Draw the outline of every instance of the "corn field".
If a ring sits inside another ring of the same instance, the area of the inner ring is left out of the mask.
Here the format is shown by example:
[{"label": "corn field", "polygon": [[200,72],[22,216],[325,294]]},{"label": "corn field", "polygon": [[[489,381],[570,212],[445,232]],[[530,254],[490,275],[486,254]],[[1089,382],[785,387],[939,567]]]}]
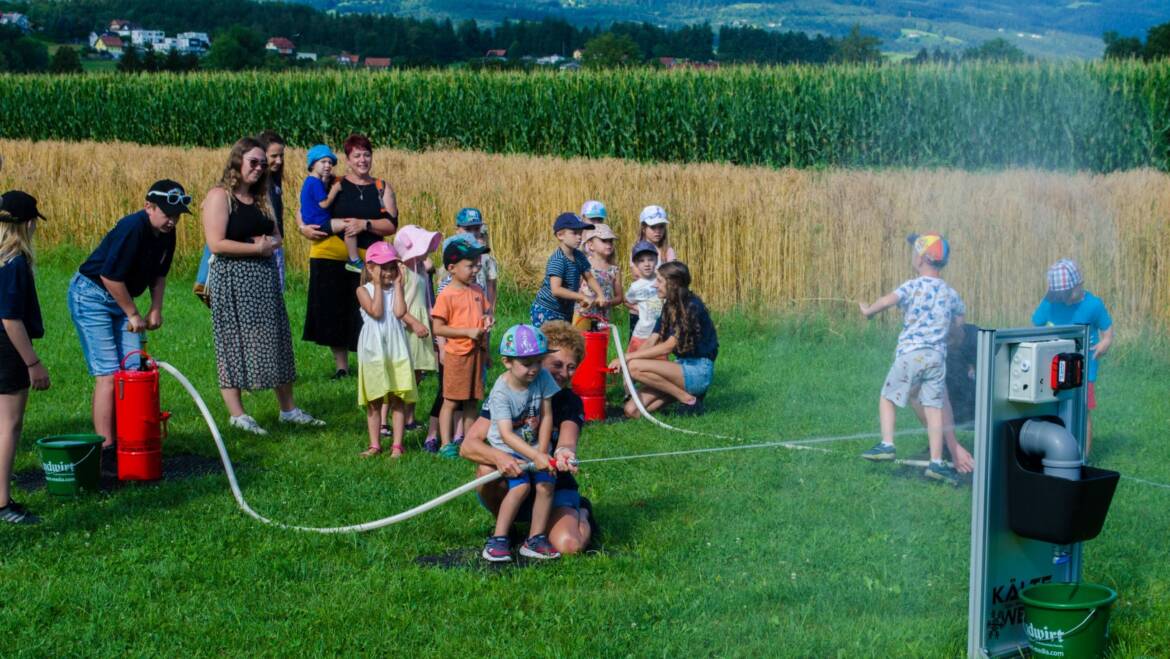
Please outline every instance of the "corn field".
[{"label": "corn field", "polygon": [[[1088,288],[1103,298],[1122,327],[1170,330],[1170,230],[1170,176],[1150,169],[1104,174],[1065,174],[1028,170],[982,173],[951,170],[812,171],[706,164],[642,164],[613,160],[547,158],[438,151],[418,153],[382,149],[375,152],[374,173],[395,185],[403,224],[412,223],[449,234],[459,207],[476,206],[484,212],[494,252],[507,279],[535,294],[546,259],[556,245],[550,228],[555,215],[594,197],[608,204],[622,266],[636,235],[640,208],[655,202],[670,212],[670,240],[693,271],[697,290],[714,308],[829,309],[855,314],[855,300],[876,298],[911,276],[906,235],[912,231],[940,230],[952,241],[953,257],[943,275],[967,300],[972,322],[1011,325],[1025,323],[1044,292],[1046,267],[1061,256],[1081,261]],[[155,147],[120,144],[0,141],[5,164],[0,174],[0,190],[18,187],[37,195],[49,220],[40,225],[37,241],[42,252],[65,243],[90,250],[119,217],[140,207],[147,185],[161,177],[175,177],[195,196],[194,211],[227,160],[227,149]],[[292,228],[303,172],[304,151],[289,149],[285,185],[288,260],[292,269],[307,270],[307,243]],[[181,220],[174,279],[191,281],[203,240],[198,215]]]},{"label": "corn field", "polygon": [[299,147],[322,141],[336,145],[352,130],[367,133],[377,146],[412,150],[453,149],[575,157],[614,157],[646,162],[711,162],[778,167],[942,167],[968,169],[1016,167],[1102,172],[1145,167],[1170,170],[1170,63],[1099,62],[1075,64],[1042,63],[1019,65],[734,68],[716,71],[622,71],[574,73],[348,72],[161,75],[0,76],[0,138],[112,142],[220,147],[260,128],[273,128]]}]

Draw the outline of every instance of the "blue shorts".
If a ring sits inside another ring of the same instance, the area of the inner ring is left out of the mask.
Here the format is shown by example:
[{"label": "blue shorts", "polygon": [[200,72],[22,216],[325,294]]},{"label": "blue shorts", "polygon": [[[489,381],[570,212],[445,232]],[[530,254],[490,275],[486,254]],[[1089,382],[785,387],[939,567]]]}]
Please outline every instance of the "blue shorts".
[{"label": "blue shorts", "polygon": [[108,291],[80,273],[76,273],[70,283],[67,302],[71,317],[79,336],[83,352],[91,376],[103,376],[112,375],[121,368],[120,363],[123,357],[133,351],[142,349],[141,335],[128,331],[128,318]]},{"label": "blue shorts", "polygon": [[[527,485],[533,483],[556,483],[556,475],[543,471],[525,471],[521,476],[514,478],[508,478],[507,482],[509,490],[522,485]],[[524,462],[529,462],[528,458],[516,453],[510,454],[518,460]]]},{"label": "blue shorts", "polygon": [[553,310],[533,303],[530,309],[530,318],[532,325],[538,328],[542,326],[544,323],[556,320],[562,320],[566,322],[570,322],[572,318],[568,317],[559,310]]},{"label": "blue shorts", "polygon": [[706,358],[679,358],[676,362],[682,369],[684,381],[684,387],[690,395],[699,396],[705,394],[712,382],[713,376],[714,362]]},{"label": "blue shorts", "polygon": [[[576,510],[580,509],[581,498],[578,489],[554,489],[551,511],[560,508],[570,508]],[[517,511],[515,522],[527,522],[531,520],[534,497],[534,493],[530,493]],[[477,498],[483,507],[491,512],[482,498],[477,493]]]}]

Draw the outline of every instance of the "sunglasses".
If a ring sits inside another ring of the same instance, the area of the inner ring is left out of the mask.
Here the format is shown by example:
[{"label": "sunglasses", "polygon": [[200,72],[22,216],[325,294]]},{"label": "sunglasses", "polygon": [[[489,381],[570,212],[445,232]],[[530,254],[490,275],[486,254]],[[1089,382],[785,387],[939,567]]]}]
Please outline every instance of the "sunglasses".
[{"label": "sunglasses", "polygon": [[150,191],[147,197],[153,197],[164,198],[169,205],[179,205],[188,206],[192,201],[192,197],[186,194],[180,189],[176,188],[167,192],[159,191]]},{"label": "sunglasses", "polygon": [[268,166],[267,159],[256,159],[250,158],[245,161],[251,168],[265,170]]}]

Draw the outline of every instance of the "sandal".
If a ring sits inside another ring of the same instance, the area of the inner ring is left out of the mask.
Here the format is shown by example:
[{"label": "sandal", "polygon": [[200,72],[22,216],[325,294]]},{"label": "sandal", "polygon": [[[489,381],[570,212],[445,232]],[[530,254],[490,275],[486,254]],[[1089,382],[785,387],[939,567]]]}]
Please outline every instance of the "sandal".
[{"label": "sandal", "polygon": [[391,453],[390,458],[398,458],[402,456],[404,452],[404,448],[402,444],[393,444]]},{"label": "sandal", "polygon": [[370,446],[364,451],[360,453],[360,457],[367,458],[374,457],[382,453],[382,448],[378,447]]}]

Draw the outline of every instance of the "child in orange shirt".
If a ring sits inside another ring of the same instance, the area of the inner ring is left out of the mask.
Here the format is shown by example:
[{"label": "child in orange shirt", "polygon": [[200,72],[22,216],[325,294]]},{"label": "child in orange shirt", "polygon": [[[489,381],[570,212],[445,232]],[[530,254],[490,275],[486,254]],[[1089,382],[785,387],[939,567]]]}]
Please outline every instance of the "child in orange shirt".
[{"label": "child in orange shirt", "polygon": [[452,241],[443,250],[443,264],[453,279],[439,294],[432,310],[433,330],[435,337],[444,337],[443,402],[439,415],[440,455],[451,458],[458,458],[458,445],[452,441],[455,410],[460,409],[465,428],[471,428],[478,412],[478,401],[483,398],[483,380],[480,376],[488,358],[485,338],[494,321],[485,293],[474,281],[480,266],[480,258],[485,250],[482,246],[465,241]]}]

